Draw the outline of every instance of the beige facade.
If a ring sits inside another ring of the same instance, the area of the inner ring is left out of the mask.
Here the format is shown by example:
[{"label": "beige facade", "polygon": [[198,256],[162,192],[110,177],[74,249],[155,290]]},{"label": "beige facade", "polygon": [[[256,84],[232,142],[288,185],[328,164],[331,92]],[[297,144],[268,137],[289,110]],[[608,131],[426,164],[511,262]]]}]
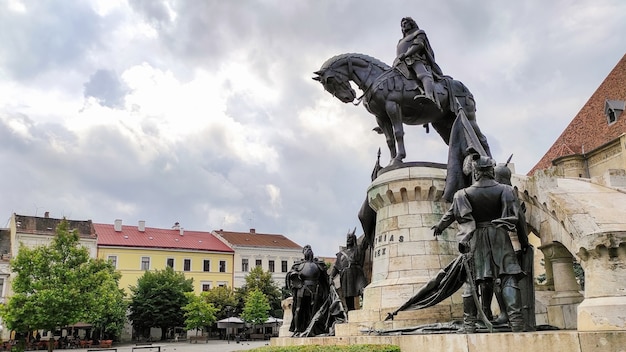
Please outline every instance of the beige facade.
[{"label": "beige facade", "polygon": [[555,176],[560,177],[575,177],[586,178],[603,177],[606,172],[610,170],[626,170],[626,134],[622,134],[621,136],[595,149],[582,154],[575,154],[562,157],[553,160],[553,164],[555,168]]},{"label": "beige facade", "polygon": [[276,234],[267,234],[257,233],[255,229],[251,229],[250,232],[232,232],[219,230],[212,233],[220,239],[234,250],[234,274],[233,283],[235,288],[242,287],[245,283],[245,278],[254,267],[259,266],[266,272],[271,272],[273,280],[277,287],[281,287],[285,286],[285,278],[286,274],[291,268],[294,263],[298,262],[303,258],[302,247],[282,235]]}]

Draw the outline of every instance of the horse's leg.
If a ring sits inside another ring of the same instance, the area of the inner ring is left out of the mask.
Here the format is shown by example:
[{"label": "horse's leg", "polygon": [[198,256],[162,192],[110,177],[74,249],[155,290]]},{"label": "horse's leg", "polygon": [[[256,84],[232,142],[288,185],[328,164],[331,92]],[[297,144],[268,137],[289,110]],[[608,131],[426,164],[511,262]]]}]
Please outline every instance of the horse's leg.
[{"label": "horse's leg", "polygon": [[379,134],[380,133],[384,134],[388,148],[390,152],[390,156],[392,160],[395,159],[396,155],[397,155],[395,138],[394,138],[392,125],[391,124],[389,118],[376,116],[376,120],[380,128]]},{"label": "horse's leg", "polygon": [[391,122],[395,139],[397,146],[397,154],[391,162],[392,164],[401,163],[406,156],[404,141],[404,136],[403,123],[402,112],[400,107],[397,103],[392,101],[388,101],[385,105],[385,108]]}]

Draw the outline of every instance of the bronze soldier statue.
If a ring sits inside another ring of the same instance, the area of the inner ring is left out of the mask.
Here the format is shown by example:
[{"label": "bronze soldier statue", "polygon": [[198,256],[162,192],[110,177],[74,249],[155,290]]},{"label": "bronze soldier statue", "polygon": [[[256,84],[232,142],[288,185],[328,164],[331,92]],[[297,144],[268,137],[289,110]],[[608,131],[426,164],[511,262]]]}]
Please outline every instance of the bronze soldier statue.
[{"label": "bronze soldier statue", "polygon": [[328,276],[325,263],[314,257],[314,254],[310,245],[305,245],[303,248],[304,259],[292,266],[286,277],[286,287],[292,291],[293,299],[292,311],[293,317],[289,331],[294,332],[294,336],[298,336],[302,333],[306,331],[314,336],[322,331],[307,331],[315,313],[321,308],[329,294]]},{"label": "bronze soldier statue", "polygon": [[355,299],[362,295],[364,287],[366,286],[366,279],[364,274],[363,265],[365,258],[367,245],[364,239],[361,245],[357,242],[357,238],[355,234],[356,229],[347,234],[346,247],[337,253],[337,258],[330,275],[332,280],[338,275],[340,276],[341,290],[343,291],[348,311],[356,309],[355,304]]},{"label": "bronze soldier statue", "polygon": [[[521,292],[522,304],[522,312],[524,320],[524,331],[536,331],[535,304],[534,281],[534,258],[533,247],[530,245],[528,237],[529,230],[526,223],[526,219],[525,215],[526,211],[525,204],[521,202],[516,191],[516,200],[519,211],[515,232],[508,232],[511,237],[517,258],[521,267],[525,274],[519,281],[519,287]],[[495,174],[495,179],[497,182],[511,186],[511,171],[507,166],[513,155],[511,155],[505,164],[500,164],[494,168]],[[507,323],[508,319],[499,287],[495,286],[495,292],[500,308],[500,315],[493,321],[497,324]],[[490,304],[490,299],[488,303],[483,304]]]},{"label": "bronze soldier statue", "polygon": [[455,193],[451,207],[437,224],[433,227],[435,236],[441,235],[443,230],[455,221],[459,224],[459,252],[467,254],[470,265],[468,283],[463,294],[464,318],[464,332],[475,333],[478,312],[477,295],[476,288],[479,287],[486,291],[498,281],[511,330],[515,332],[524,331],[521,296],[517,280],[524,276],[508,233],[516,230],[519,213],[519,204],[513,187],[495,181],[495,162],[490,157],[474,155],[473,170],[476,181],[470,186]]},{"label": "bronze soldier statue", "polygon": [[436,103],[439,108],[441,108],[437,95],[435,91],[434,78],[441,78],[443,74],[440,68],[435,61],[434,53],[424,30],[420,29],[415,21],[410,17],[406,17],[401,20],[402,33],[404,37],[400,39],[397,45],[396,59],[394,66],[403,63],[408,67],[412,69],[417,79],[421,81],[426,97]]}]

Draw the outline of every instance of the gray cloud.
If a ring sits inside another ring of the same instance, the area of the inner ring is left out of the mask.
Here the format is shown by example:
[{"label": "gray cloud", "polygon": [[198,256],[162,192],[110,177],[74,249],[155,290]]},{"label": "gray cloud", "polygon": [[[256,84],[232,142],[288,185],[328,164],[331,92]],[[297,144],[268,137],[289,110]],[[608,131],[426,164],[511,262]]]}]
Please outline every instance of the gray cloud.
[{"label": "gray cloud", "polygon": [[[134,1],[101,15],[86,2],[26,1],[24,13],[0,4],[0,44],[4,48],[0,55],[0,92],[20,94],[0,99],[0,163],[10,166],[2,172],[7,187],[0,210],[7,219],[12,211],[30,215],[48,210],[52,216],[66,216],[108,223],[121,217],[127,225],[145,219],[148,226],[167,227],[178,221],[187,229],[245,231],[253,226],[260,232],[283,233],[301,244],[311,243],[317,255],[333,255],[345,239],[346,230],[359,225],[356,214],[364,198],[378,147],[382,147],[382,164],[390,160],[384,138],[370,131],[376,120],[363,107],[340,103],[309,78],[327,58],[341,53],[362,52],[391,64],[400,35],[400,18],[411,15],[428,34],[444,72],[464,82],[477,98],[479,124],[487,135],[497,159],[504,160],[513,152],[518,172],[525,173],[535,164],[623,55],[625,23],[604,14],[625,13],[620,1],[602,0],[586,3],[528,1],[517,3],[450,1],[433,3],[360,1],[322,2],[244,1],[144,1]],[[418,126],[406,128],[408,160],[445,161],[446,149],[440,138]],[[172,95],[176,84],[184,85],[205,74],[220,88],[213,91],[184,91],[183,98]],[[169,82],[157,98],[133,99],[134,108],[125,112],[125,104],[136,92],[145,93],[163,81]],[[195,112],[207,123],[182,135],[172,130],[194,121],[182,117]],[[233,62],[244,62],[248,77],[232,73],[227,81],[220,81],[226,67]],[[194,94],[210,103],[189,108],[190,101],[182,99]],[[96,98],[100,106],[84,106],[85,97]],[[151,102],[166,110],[144,113]],[[128,78],[139,67],[147,71],[139,78]],[[45,99],[52,96],[60,100],[56,106]],[[127,84],[145,84],[131,91]]]},{"label": "gray cloud", "polygon": [[96,71],[84,85],[84,97],[95,97],[101,105],[113,108],[123,107],[125,94],[126,95],[129,91],[128,87],[122,82],[119,79],[114,71],[100,69]]},{"label": "gray cloud", "polygon": [[100,36],[106,33],[98,26],[100,19],[86,3],[77,2],[69,6],[59,6],[58,2],[52,1],[24,1],[24,11],[12,11],[6,3],[0,6],[0,20],[3,24],[3,29],[0,33],[0,45],[3,49],[0,55],[0,63],[8,76],[19,80],[32,78],[49,70],[61,68],[65,69],[82,61],[87,50],[99,44]]}]

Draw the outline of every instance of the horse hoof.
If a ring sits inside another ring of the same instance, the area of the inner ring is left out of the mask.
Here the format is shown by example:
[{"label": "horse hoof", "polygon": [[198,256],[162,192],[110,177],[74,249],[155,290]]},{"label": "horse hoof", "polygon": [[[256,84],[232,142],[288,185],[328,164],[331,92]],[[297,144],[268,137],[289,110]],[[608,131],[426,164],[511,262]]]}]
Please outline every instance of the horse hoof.
[{"label": "horse hoof", "polygon": [[392,159],[389,164],[389,166],[399,166],[403,164],[403,163],[402,159]]}]

